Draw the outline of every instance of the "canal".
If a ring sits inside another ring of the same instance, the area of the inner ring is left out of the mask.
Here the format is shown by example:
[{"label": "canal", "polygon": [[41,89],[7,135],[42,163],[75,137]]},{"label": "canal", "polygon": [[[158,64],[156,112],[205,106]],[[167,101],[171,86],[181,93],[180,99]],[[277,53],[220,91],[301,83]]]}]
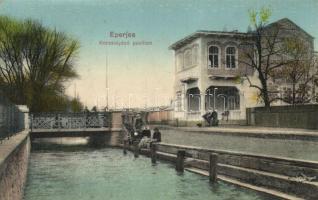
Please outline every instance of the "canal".
[{"label": "canal", "polygon": [[68,199],[89,200],[125,200],[129,199],[134,200],[163,200],[190,200],[207,199],[220,200],[239,199],[252,200],[271,199],[258,193],[221,182],[214,185],[210,185],[207,178],[202,176],[187,172],[180,174],[176,172],[173,165],[163,162],[159,162],[155,165],[152,165],[150,159],[142,156],[136,159],[132,154],[123,155],[122,150],[109,148],[96,149],[80,146],[69,146],[57,149],[54,145],[54,150],[47,148],[43,149],[38,147],[33,148],[30,159],[28,177],[25,192],[24,200],[64,200]]}]

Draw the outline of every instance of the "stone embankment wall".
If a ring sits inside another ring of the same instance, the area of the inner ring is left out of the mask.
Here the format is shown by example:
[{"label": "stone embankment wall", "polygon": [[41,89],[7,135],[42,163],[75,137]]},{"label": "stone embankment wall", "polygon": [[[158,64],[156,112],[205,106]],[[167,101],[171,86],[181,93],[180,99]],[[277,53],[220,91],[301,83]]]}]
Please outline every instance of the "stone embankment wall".
[{"label": "stone embankment wall", "polygon": [[8,140],[3,141],[0,145],[0,200],[21,200],[23,197],[24,186],[26,181],[27,174],[28,162],[30,151],[30,142],[29,135],[28,131],[24,131],[12,137]]},{"label": "stone embankment wall", "polygon": [[318,125],[317,121],[318,117],[318,105],[300,105],[294,106],[291,105],[287,106],[273,106],[268,110],[262,107],[252,108],[248,108],[246,113],[247,115],[247,125],[266,126],[270,127],[293,128],[316,129],[318,129]]},{"label": "stone embankment wall", "polygon": [[[249,187],[253,189],[256,187],[264,188],[260,191],[280,197],[282,194],[287,195],[294,195],[303,199],[314,200],[318,199],[318,162],[312,161],[307,161],[262,155],[257,155],[231,151],[225,151],[171,144],[160,143],[156,145],[158,158],[174,162],[176,162],[177,152],[181,150],[185,151],[185,167],[194,168],[207,171],[209,168],[209,156],[213,153],[218,155],[217,172],[219,178],[226,177],[226,180],[233,179],[232,183],[245,187],[247,183],[255,187]],[[285,199],[296,199],[294,198],[282,198]]]}]

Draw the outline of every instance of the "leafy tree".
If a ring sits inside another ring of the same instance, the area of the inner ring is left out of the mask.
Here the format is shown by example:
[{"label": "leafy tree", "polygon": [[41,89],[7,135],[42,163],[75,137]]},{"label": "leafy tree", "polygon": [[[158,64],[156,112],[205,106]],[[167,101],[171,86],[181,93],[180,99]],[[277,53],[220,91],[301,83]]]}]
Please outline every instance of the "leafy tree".
[{"label": "leafy tree", "polygon": [[37,111],[51,110],[54,101],[51,99],[64,99],[61,103],[62,108],[65,102],[64,91],[65,91],[64,84],[78,76],[75,70],[75,60],[77,56],[79,47],[79,43],[75,40],[60,32],[45,27],[36,21],[30,20],[19,21],[8,17],[0,16],[0,83],[3,90],[11,100],[17,104],[26,104],[32,112]]},{"label": "leafy tree", "polygon": [[77,98],[73,98],[70,102],[70,107],[72,112],[82,112],[84,110],[84,106],[83,105],[80,101],[78,97]]}]

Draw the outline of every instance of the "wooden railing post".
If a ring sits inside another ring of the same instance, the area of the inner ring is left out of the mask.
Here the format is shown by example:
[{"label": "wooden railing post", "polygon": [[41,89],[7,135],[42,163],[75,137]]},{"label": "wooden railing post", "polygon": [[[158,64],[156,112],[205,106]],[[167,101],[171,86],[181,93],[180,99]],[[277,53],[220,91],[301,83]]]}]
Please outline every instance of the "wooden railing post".
[{"label": "wooden railing post", "polygon": [[179,150],[177,153],[176,168],[177,171],[182,172],[184,171],[184,165],[185,151],[183,150]]},{"label": "wooden railing post", "polygon": [[217,180],[217,165],[218,155],[214,153],[212,153],[211,155],[210,153],[209,160],[210,164],[209,169],[209,180],[211,183],[215,183]]},{"label": "wooden railing post", "polygon": [[124,140],[123,143],[123,152],[126,156],[127,152],[127,145],[128,141],[126,140]]},{"label": "wooden railing post", "polygon": [[154,165],[156,162],[156,158],[157,160],[156,156],[157,158],[156,151],[157,146],[156,145],[152,143],[151,146],[151,153],[150,151],[151,155],[151,160]]},{"label": "wooden railing post", "polygon": [[139,157],[139,151],[138,142],[134,142],[134,156],[135,158]]}]

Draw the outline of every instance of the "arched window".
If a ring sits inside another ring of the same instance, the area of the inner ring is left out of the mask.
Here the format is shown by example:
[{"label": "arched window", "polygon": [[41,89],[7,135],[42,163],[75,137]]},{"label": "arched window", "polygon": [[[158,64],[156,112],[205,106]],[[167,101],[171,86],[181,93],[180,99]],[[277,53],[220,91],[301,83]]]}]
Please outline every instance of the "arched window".
[{"label": "arched window", "polygon": [[208,61],[208,66],[212,68],[218,68],[219,66],[219,48],[216,46],[210,46],[208,52],[209,50]]},{"label": "arched window", "polygon": [[227,47],[226,50],[226,67],[229,68],[236,68],[236,48],[234,47]]}]

